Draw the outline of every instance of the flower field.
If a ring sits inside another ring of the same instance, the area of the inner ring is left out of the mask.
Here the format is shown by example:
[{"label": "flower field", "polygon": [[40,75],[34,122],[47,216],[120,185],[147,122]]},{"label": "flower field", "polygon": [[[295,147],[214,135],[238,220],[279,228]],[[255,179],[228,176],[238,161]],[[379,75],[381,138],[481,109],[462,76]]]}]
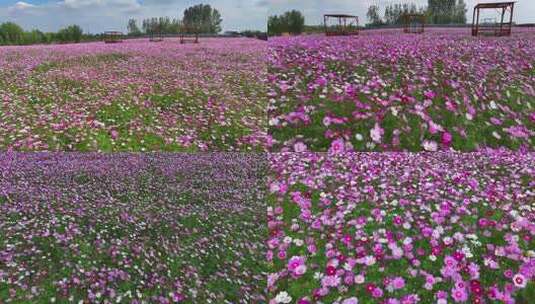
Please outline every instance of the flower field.
[{"label": "flower field", "polygon": [[91,43],[63,45],[0,47],[0,150],[12,149],[16,151],[217,151],[265,151],[267,123],[265,88],[267,43],[258,40],[241,38],[235,39],[205,38],[198,44],[180,44],[178,39],[168,39],[159,43],[152,43],[147,40],[130,40],[117,44]]},{"label": "flower field", "polygon": [[261,303],[264,299],[266,266],[263,257],[267,232],[265,221],[264,175],[266,171],[266,156],[259,154],[134,154],[4,154],[0,155],[0,293],[0,303]]},{"label": "flower field", "polygon": [[507,152],[503,150],[487,150],[483,152],[462,154],[447,152],[413,154],[407,153],[348,153],[344,154],[292,153],[270,155],[271,170],[268,224],[270,233],[267,256],[271,269],[268,279],[270,303],[335,303],[346,304],[369,303],[439,303],[531,303],[535,296],[535,198],[534,188],[535,155]]},{"label": "flower field", "polygon": [[330,148],[360,151],[437,151],[442,150],[473,151],[486,147],[533,148],[535,131],[535,32],[515,28],[513,36],[505,38],[472,38],[467,30],[451,29],[432,29],[421,35],[406,35],[396,30],[364,31],[357,37],[330,37],[318,36],[282,37],[270,39],[268,68],[269,78],[269,133],[272,137],[273,151],[326,151]]}]

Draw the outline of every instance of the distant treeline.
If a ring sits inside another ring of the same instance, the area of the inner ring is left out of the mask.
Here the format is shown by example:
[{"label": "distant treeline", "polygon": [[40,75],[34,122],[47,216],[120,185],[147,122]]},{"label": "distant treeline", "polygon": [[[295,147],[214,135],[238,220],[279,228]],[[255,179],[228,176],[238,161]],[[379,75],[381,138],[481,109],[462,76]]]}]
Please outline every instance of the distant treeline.
[{"label": "distant treeline", "polygon": [[12,22],[7,22],[0,24],[0,45],[23,45],[38,44],[61,43],[77,43],[83,41],[92,41],[98,39],[98,35],[92,35],[84,34],[80,26],[76,25],[71,25],[62,29],[57,32],[43,32],[36,29],[29,31],[25,31],[18,25]]},{"label": "distant treeline", "polygon": [[303,15],[300,11],[295,10],[291,10],[281,15],[273,15],[268,18],[268,34],[271,36],[280,35],[284,33],[295,35],[302,34],[305,30],[305,19]]},{"label": "distant treeline", "polygon": [[[203,4],[199,4],[187,8],[183,13],[183,19],[165,17],[149,18],[142,20],[140,28],[135,19],[130,19],[127,24],[128,36],[133,37],[160,35],[174,35],[182,33],[193,33],[203,35],[215,35],[221,32],[221,23],[222,21],[220,13],[209,5]],[[12,22],[0,23],[0,45],[22,45],[39,44],[62,43],[75,43],[101,40],[103,34],[85,34],[79,25],[71,25],[59,30],[58,32],[45,32],[35,29],[30,31],[26,31],[18,25]],[[242,32],[232,32],[232,36],[237,36],[254,37],[262,39],[266,38],[266,33],[259,31],[244,31]]]},{"label": "distant treeline", "polygon": [[[408,14],[421,14],[426,16],[426,22],[429,24],[466,24],[467,20],[466,16],[467,8],[464,0],[428,0],[428,5],[419,7],[415,4],[402,3],[396,4],[390,4],[385,7],[383,16],[381,16],[381,8],[377,5],[371,5],[366,13],[367,23],[361,22],[361,26],[371,27],[400,25],[404,23],[404,16]],[[293,35],[297,35],[306,32],[306,33],[323,31],[323,25],[305,25],[305,19],[302,13],[297,10],[292,10],[280,15],[273,15],[268,18],[268,34],[271,36],[279,35],[287,33]]]},{"label": "distant treeline", "polygon": [[222,20],[221,15],[218,10],[206,4],[199,4],[190,7],[184,10],[182,19],[163,17],[158,17],[143,19],[141,23],[141,29],[138,25],[136,19],[129,19],[127,27],[129,37],[130,36],[155,35],[176,34],[182,33],[203,34],[216,34],[221,32],[221,26]]},{"label": "distant treeline", "polygon": [[419,7],[415,4],[391,4],[386,6],[383,17],[380,16],[380,7],[376,5],[371,5],[366,14],[369,26],[392,25],[400,25],[404,23],[404,15],[411,14],[421,14],[426,16],[427,23],[432,24],[465,24],[467,20],[466,15],[467,10],[465,0],[428,0],[428,6]]}]

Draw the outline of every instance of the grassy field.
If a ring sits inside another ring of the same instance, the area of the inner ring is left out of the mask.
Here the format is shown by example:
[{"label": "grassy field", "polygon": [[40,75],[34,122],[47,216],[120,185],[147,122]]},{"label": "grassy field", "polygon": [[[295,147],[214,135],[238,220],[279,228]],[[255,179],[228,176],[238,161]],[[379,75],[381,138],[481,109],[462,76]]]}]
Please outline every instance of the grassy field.
[{"label": "grassy field", "polygon": [[267,43],[252,39],[228,39],[206,38],[198,44],[180,44],[178,39],[167,39],[160,43],[152,43],[147,40],[129,40],[119,44],[105,44],[101,42],[67,45],[0,47],[0,150],[12,149],[18,151],[172,151],[265,151],[267,123],[265,84]]},{"label": "grassy field", "polygon": [[512,37],[492,38],[472,38],[466,29],[429,29],[423,35],[403,34],[397,30],[363,31],[359,37],[327,37],[319,35],[275,38],[269,41],[269,133],[273,141],[272,151],[326,151],[330,149],[361,151],[435,151],[444,150],[473,151],[488,147],[506,147],[512,149],[532,149],[535,144],[535,36],[533,31],[516,30]]},{"label": "grassy field", "polygon": [[264,259],[266,235],[264,186],[267,162],[262,154],[201,154],[197,155],[161,154],[59,154],[0,154],[0,303],[265,303],[263,293],[267,270]]},{"label": "grassy field", "polygon": [[535,172],[535,155],[500,151],[462,154],[447,152],[413,154],[407,153],[349,153],[334,155],[315,153],[284,153],[271,155],[270,194],[268,212],[269,235],[267,260],[271,269],[268,279],[270,303],[334,303],[345,304],[368,303],[512,303],[530,304],[535,296],[535,199],[533,191]]}]

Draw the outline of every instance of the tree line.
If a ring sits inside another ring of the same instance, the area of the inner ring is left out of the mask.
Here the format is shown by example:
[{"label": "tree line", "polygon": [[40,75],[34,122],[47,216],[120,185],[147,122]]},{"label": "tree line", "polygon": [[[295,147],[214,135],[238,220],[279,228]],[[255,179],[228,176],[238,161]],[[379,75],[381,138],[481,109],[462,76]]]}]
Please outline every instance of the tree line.
[{"label": "tree line", "polygon": [[366,15],[368,20],[368,25],[372,26],[391,25],[398,25],[403,24],[403,16],[407,14],[424,14],[427,18],[427,23],[434,24],[465,24],[467,21],[466,14],[467,10],[465,0],[428,0],[428,4],[427,7],[417,7],[416,4],[391,4],[386,6],[383,17],[380,16],[380,7],[376,5],[372,5],[369,7]]},{"label": "tree line", "polygon": [[[403,16],[407,14],[424,14],[427,18],[427,22],[433,24],[465,24],[467,20],[466,16],[467,8],[464,0],[428,0],[428,5],[419,7],[415,4],[402,3],[396,4],[389,4],[384,9],[384,15],[381,17],[381,8],[375,4],[369,7],[366,15],[368,20],[368,26],[395,25],[400,25],[404,23]],[[302,13],[297,10],[292,10],[279,15],[273,15],[268,17],[268,35],[273,36],[280,35],[286,33],[296,35],[310,31],[323,31],[323,25],[305,25],[305,19]]]},{"label": "tree line", "polygon": [[268,18],[268,35],[272,36],[279,35],[284,33],[288,33],[294,35],[300,34],[304,31],[305,27],[305,19],[303,15],[300,11],[294,10],[289,11],[281,15],[273,15]]},{"label": "tree line", "polygon": [[43,32],[36,29],[29,31],[25,31],[22,27],[15,23],[11,22],[6,22],[1,24],[0,25],[0,45],[21,45],[38,44],[61,43],[76,43],[84,40],[92,40],[96,39],[95,35],[85,35],[79,25],[71,25],[61,29],[57,32]]},{"label": "tree line", "polygon": [[216,34],[221,32],[221,26],[222,20],[221,15],[218,10],[206,4],[199,4],[188,8],[183,13],[183,18],[181,19],[165,17],[156,17],[143,19],[141,23],[141,27],[139,27],[135,19],[129,19],[127,27],[128,35],[133,36],[171,34],[187,33],[196,34]]},{"label": "tree line", "polygon": [[[149,18],[142,20],[141,27],[138,26],[135,19],[129,19],[127,26],[128,34],[132,36],[163,34],[193,33],[200,34],[216,34],[220,32],[222,20],[221,15],[217,10],[209,5],[203,4],[200,4],[189,7],[184,11],[182,19],[172,19],[168,17]],[[76,43],[84,41],[93,41],[100,40],[102,34],[85,34],[79,25],[70,25],[55,32],[43,32],[36,29],[29,31],[25,31],[22,27],[15,23],[11,22],[0,23],[0,45],[23,45],[38,44],[61,43]]]}]

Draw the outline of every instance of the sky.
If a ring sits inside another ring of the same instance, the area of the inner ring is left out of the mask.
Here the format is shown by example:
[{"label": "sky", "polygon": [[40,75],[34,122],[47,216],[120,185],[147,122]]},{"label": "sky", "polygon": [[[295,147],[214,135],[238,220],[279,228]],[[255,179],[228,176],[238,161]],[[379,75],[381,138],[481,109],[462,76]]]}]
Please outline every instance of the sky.
[{"label": "sky", "polygon": [[125,32],[128,19],[133,18],[138,19],[138,26],[143,18],[165,16],[173,18],[182,18],[184,9],[190,6],[201,3],[209,4],[220,11],[223,20],[222,25],[223,31],[230,30],[266,30],[267,11],[268,7],[265,0],[0,0],[0,22],[11,21],[21,25],[24,29],[29,30],[36,28],[45,31],[54,31],[71,24],[79,24],[85,32],[98,33],[109,30],[119,30]]},{"label": "sky", "polygon": [[[361,23],[365,23],[367,7],[375,3],[383,8],[389,3],[415,3],[419,5],[426,5],[427,0],[0,0],[0,22],[12,21],[17,23],[27,30],[37,28],[43,31],[54,31],[71,24],[79,24],[85,32],[98,33],[109,30],[115,30],[126,31],[126,25],[129,18],[141,19],[151,17],[168,16],[172,18],[180,18],[184,9],[192,5],[203,3],[210,4],[221,12],[223,19],[222,30],[267,30],[267,15],[279,14],[291,9],[297,9],[304,12],[307,24],[320,24],[324,13],[346,13],[360,16]],[[519,23],[535,23],[535,0],[519,0],[515,9],[515,20]],[[467,21],[471,22],[473,6],[479,2],[499,2],[499,0],[465,0],[468,8]]]},{"label": "sky", "polygon": [[[307,24],[321,24],[323,14],[330,13],[345,13],[359,16],[361,25],[366,22],[366,13],[369,6],[375,4],[382,8],[389,4],[402,3],[413,3],[423,6],[427,5],[428,0],[262,0],[268,7],[268,15],[279,14],[291,9],[297,9],[303,12],[305,16],[305,20]],[[518,23],[535,23],[535,0],[517,0],[514,13],[514,20]],[[472,15],[473,7],[478,3],[513,1],[515,0],[465,0],[468,9],[467,18],[468,22],[472,22]],[[485,15],[480,17],[491,17],[491,15]]]}]

